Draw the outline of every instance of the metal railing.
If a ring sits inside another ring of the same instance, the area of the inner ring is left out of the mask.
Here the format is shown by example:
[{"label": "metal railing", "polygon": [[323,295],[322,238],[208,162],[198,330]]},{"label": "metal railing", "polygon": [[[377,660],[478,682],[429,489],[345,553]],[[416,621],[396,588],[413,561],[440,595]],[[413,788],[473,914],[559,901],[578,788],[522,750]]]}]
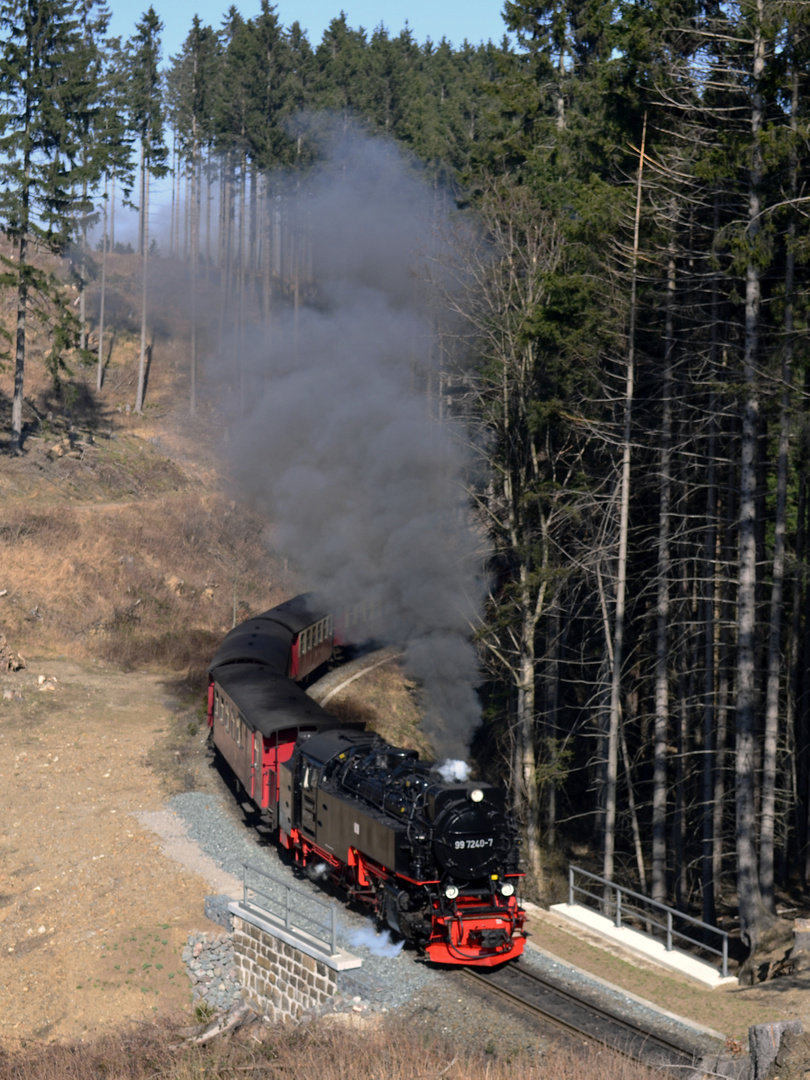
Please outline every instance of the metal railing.
[{"label": "metal railing", "polygon": [[[251,864],[243,863],[243,890],[242,907],[259,915],[267,915],[284,926],[287,931],[294,935],[297,931],[306,934],[310,942],[330,956],[337,955],[337,908],[334,902],[329,903],[313,897],[310,893],[294,887]],[[301,900],[305,900],[307,906],[313,905],[326,911],[328,917],[322,921],[306,912]],[[295,905],[294,900],[297,896],[299,903]]]},{"label": "metal railing", "polygon": [[[653,926],[664,938],[667,951],[673,951],[675,938],[721,958],[721,973],[724,978],[728,976],[728,933],[702,921],[583,869],[569,865],[569,905],[576,903],[575,896],[584,896],[597,901],[601,911],[613,920],[616,927],[632,923],[641,924],[654,936]],[[704,938],[715,937],[720,939],[719,948],[675,928],[676,923],[680,925],[687,924],[704,932]],[[577,875],[602,887],[600,893],[591,892],[574,880]],[[652,916],[651,911],[658,915],[658,919]],[[663,914],[665,921],[659,921]]]}]

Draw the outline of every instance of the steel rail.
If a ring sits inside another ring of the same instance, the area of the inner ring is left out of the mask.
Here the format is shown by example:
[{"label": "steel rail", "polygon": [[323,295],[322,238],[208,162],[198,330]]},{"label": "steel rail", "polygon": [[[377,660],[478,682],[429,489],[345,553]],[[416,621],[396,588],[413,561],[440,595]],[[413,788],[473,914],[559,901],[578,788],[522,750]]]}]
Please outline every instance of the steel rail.
[{"label": "steel rail", "polygon": [[597,1042],[646,1065],[660,1067],[690,1068],[697,1069],[700,1059],[706,1048],[698,1045],[687,1047],[660,1034],[654,1034],[596,1004],[577,995],[525,968],[512,964],[501,968],[489,969],[464,968],[466,974],[496,993],[539,1015],[553,1026],[579,1038]]}]

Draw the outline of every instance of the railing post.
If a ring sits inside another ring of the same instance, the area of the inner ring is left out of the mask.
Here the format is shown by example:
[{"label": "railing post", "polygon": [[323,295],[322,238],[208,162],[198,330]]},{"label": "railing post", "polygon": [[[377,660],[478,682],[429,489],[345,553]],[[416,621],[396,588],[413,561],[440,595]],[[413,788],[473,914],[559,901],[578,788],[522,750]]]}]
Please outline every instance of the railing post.
[{"label": "railing post", "polygon": [[622,917],[621,906],[621,890],[617,885],[616,890],[616,902],[615,925],[617,928],[621,928],[622,923],[621,922]]},{"label": "railing post", "polygon": [[728,974],[728,937],[726,933],[723,936],[722,961],[722,977],[726,978]]},{"label": "railing post", "polygon": [[672,951],[673,946],[672,943],[672,912],[668,907],[667,912],[667,932],[666,951]]},{"label": "railing post", "polygon": [[246,907],[248,903],[248,895],[247,878],[248,868],[246,864],[243,864],[243,903]]},{"label": "railing post", "polygon": [[285,918],[285,927],[288,931],[291,929],[290,916],[290,885],[285,885],[285,910],[284,914]]},{"label": "railing post", "polygon": [[574,871],[573,866],[569,865],[569,898],[568,902],[571,907],[574,903]]},{"label": "railing post", "polygon": [[334,902],[332,902],[331,907],[331,955],[335,955],[337,951],[337,931],[336,906]]}]

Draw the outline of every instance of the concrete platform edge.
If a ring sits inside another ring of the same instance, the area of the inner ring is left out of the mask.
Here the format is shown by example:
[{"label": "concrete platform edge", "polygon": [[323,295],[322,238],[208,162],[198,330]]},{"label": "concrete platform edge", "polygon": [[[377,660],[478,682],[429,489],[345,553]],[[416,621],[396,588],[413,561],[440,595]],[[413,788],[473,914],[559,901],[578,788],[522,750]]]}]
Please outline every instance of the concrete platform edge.
[{"label": "concrete platform edge", "polygon": [[593,933],[603,935],[606,941],[652,964],[680,975],[709,990],[737,984],[737,979],[732,976],[723,978],[714,967],[678,950],[666,951],[661,944],[649,938],[649,943],[643,934],[628,928],[615,929],[609,920],[582,906],[565,904],[552,905],[549,911],[562,920],[574,926],[581,926]]},{"label": "concrete platform edge", "polygon": [[301,951],[335,971],[353,970],[362,966],[362,959],[340,949],[333,955],[326,953],[317,941],[303,930],[289,931],[269,914],[260,915],[256,912],[243,906],[241,902],[235,901],[227,905],[230,913],[238,917]]}]

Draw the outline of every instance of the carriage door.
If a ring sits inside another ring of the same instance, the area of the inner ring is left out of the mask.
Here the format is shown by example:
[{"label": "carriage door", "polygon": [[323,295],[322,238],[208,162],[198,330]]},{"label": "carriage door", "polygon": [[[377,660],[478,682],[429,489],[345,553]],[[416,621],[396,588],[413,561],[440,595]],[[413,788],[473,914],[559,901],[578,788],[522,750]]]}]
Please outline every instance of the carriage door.
[{"label": "carriage door", "polygon": [[317,792],[320,773],[320,768],[301,755],[300,759],[301,779],[300,783],[301,797],[301,827],[314,838],[316,833]]}]

